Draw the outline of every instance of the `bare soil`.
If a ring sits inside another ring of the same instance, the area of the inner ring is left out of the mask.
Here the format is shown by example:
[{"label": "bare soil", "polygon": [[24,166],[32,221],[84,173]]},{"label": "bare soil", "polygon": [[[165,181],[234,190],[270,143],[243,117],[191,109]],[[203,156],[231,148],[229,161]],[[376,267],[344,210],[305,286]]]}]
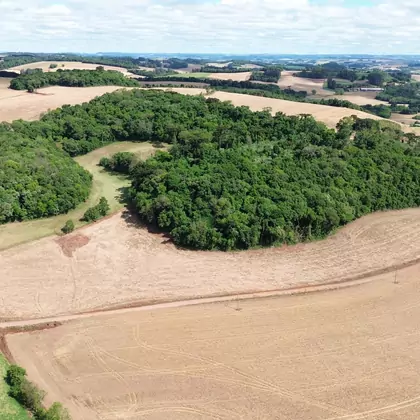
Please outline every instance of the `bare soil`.
[{"label": "bare soil", "polygon": [[151,233],[137,225],[136,220],[126,212],[76,231],[73,235],[83,235],[85,244],[82,248],[72,247],[72,256],[57,243],[56,238],[46,238],[0,252],[0,277],[2,281],[2,292],[0,298],[0,319],[38,318],[161,301],[189,299],[196,297],[282,289],[286,288],[355,279],[396,268],[417,260],[420,256],[420,209],[411,209],[402,211],[379,213],[365,217],[347,226],[326,240],[287,247],[256,250],[245,252],[198,252],[178,249],[163,235]]},{"label": "bare soil", "polygon": [[47,402],[60,401],[69,408],[74,420],[187,420],[251,420],[260,419],[295,420],[417,420],[420,415],[420,305],[419,265],[398,272],[397,282],[393,273],[381,276],[371,283],[354,288],[299,296],[231,302],[103,316],[71,322],[53,329],[7,336],[8,345],[16,361],[27,369],[29,378],[48,391]]}]

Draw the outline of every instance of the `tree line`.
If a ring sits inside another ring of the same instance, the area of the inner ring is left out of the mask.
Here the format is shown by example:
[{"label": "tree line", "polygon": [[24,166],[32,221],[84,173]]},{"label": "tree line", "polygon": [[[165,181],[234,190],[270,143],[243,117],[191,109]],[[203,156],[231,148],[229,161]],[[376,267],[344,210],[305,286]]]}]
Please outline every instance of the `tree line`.
[{"label": "tree line", "polygon": [[27,379],[26,370],[16,365],[10,365],[6,374],[6,382],[10,388],[9,395],[16,400],[27,410],[30,412],[31,416],[34,420],[71,420],[69,412],[58,402],[53,403],[48,409],[44,407],[43,401],[45,397],[46,393],[35,385],[35,384]]},{"label": "tree line", "polygon": [[271,83],[277,83],[279,80],[281,76],[281,69],[277,67],[268,67],[262,70],[254,71],[253,70],[250,80],[261,81]]},{"label": "tree line", "polygon": [[95,70],[65,70],[59,69],[55,72],[50,72],[34,71],[20,75],[12,80],[10,84],[10,89],[21,90],[27,90],[30,92],[43,87],[58,85],[58,86],[77,87],[102,86],[113,85],[131,87],[139,87],[138,83],[134,80],[126,77],[119,71],[113,71],[105,70],[100,66]]}]

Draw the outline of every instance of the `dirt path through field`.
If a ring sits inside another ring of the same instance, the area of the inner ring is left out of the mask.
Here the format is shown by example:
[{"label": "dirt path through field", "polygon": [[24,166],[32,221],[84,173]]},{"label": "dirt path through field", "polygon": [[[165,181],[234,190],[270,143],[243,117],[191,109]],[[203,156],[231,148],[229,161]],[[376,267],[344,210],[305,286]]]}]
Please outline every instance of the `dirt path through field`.
[{"label": "dirt path through field", "polygon": [[237,252],[200,252],[177,249],[164,236],[151,233],[137,225],[135,220],[127,213],[116,215],[59,240],[54,237],[46,238],[0,252],[0,277],[2,281],[0,316],[4,320],[40,318],[113,308],[203,297],[275,290],[362,278],[380,270],[392,269],[420,259],[420,208],[403,211],[380,213],[367,216],[347,226],[326,240],[289,247]]},{"label": "dirt path through field", "polygon": [[26,368],[30,379],[48,392],[47,402],[60,401],[69,408],[74,420],[167,420],[245,420],[266,419],[289,420],[418,420],[420,412],[420,304],[419,265],[400,270],[396,283],[393,273],[381,276],[376,281],[350,289],[295,296],[223,302],[183,307],[169,307],[154,311],[131,311],[75,320],[49,330],[9,335],[6,341],[17,363]]}]

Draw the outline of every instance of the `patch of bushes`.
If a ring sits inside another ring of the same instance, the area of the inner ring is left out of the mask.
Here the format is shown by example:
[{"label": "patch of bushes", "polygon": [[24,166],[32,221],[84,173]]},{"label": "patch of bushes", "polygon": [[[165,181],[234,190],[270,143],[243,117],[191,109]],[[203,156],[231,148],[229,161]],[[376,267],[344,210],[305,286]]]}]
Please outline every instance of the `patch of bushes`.
[{"label": "patch of bushes", "polygon": [[36,385],[27,379],[25,369],[22,368],[16,365],[11,365],[8,369],[6,375],[6,381],[10,388],[9,395],[16,400],[26,409],[30,412],[35,420],[71,420],[70,414],[61,404],[56,402],[48,409],[44,408],[43,401],[46,394],[43,390],[39,389]]},{"label": "patch of bushes", "polygon": [[73,221],[71,220],[67,220],[65,224],[62,229],[61,229],[64,234],[68,234],[74,231],[75,226]]},{"label": "patch of bushes", "polygon": [[123,173],[127,175],[130,171],[135,162],[135,154],[131,152],[119,152],[115,154],[110,158],[106,157],[101,158],[99,165],[103,167],[108,170]]},{"label": "patch of bushes", "polygon": [[100,201],[99,202],[96,206],[89,208],[85,213],[82,219],[82,221],[90,222],[98,220],[103,217],[107,215],[109,213],[110,209],[108,202],[105,197],[101,197]]}]

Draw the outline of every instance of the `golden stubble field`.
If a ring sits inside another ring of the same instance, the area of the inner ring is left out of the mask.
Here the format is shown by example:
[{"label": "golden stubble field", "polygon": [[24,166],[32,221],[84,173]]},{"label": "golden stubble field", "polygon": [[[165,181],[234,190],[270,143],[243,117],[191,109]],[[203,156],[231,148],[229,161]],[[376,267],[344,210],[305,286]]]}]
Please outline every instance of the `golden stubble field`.
[{"label": "golden stubble field", "polygon": [[[64,62],[60,61],[55,62],[53,61],[44,61],[40,62],[32,63],[14,67],[9,69],[10,71],[19,72],[22,70],[33,69],[41,69],[45,72],[54,72],[60,69],[65,70],[95,70],[98,66],[102,66],[105,70],[109,70],[118,71],[126,75],[130,75],[127,69],[121,67],[105,65],[77,62],[68,61]],[[49,69],[51,64],[55,64],[58,66],[53,69]]]},{"label": "golden stubble field", "polygon": [[123,88],[119,86],[105,86],[80,88],[76,87],[66,87],[56,86],[39,89],[37,93],[29,93],[25,91],[19,91],[8,89],[9,83],[2,82],[0,77],[0,122],[5,121],[10,122],[17,119],[32,120],[39,119],[41,115],[49,110],[58,108],[66,104],[74,105],[89,101],[98,96],[118,90]]},{"label": "golden stubble field", "polygon": [[379,272],[388,271],[416,261],[420,258],[420,209],[409,209],[403,211],[385,212],[367,216],[347,226],[326,240],[287,247],[237,252],[201,252],[178,249],[163,235],[150,233],[137,225],[133,217],[126,213],[116,215],[63,237],[52,237],[0,251],[0,277],[2,281],[0,320],[37,318],[155,302],[248,292],[274,290],[363,278]]},{"label": "golden stubble field", "polygon": [[112,315],[106,315],[70,322],[54,329],[7,336],[7,342],[17,362],[26,368],[31,379],[48,391],[47,401],[59,400],[70,409],[74,420],[215,420],[254,420],[259,419],[298,420],[417,420],[420,416],[420,304],[419,265],[401,271],[396,283],[393,273],[381,276],[371,283],[349,289],[288,297],[239,301]]}]

